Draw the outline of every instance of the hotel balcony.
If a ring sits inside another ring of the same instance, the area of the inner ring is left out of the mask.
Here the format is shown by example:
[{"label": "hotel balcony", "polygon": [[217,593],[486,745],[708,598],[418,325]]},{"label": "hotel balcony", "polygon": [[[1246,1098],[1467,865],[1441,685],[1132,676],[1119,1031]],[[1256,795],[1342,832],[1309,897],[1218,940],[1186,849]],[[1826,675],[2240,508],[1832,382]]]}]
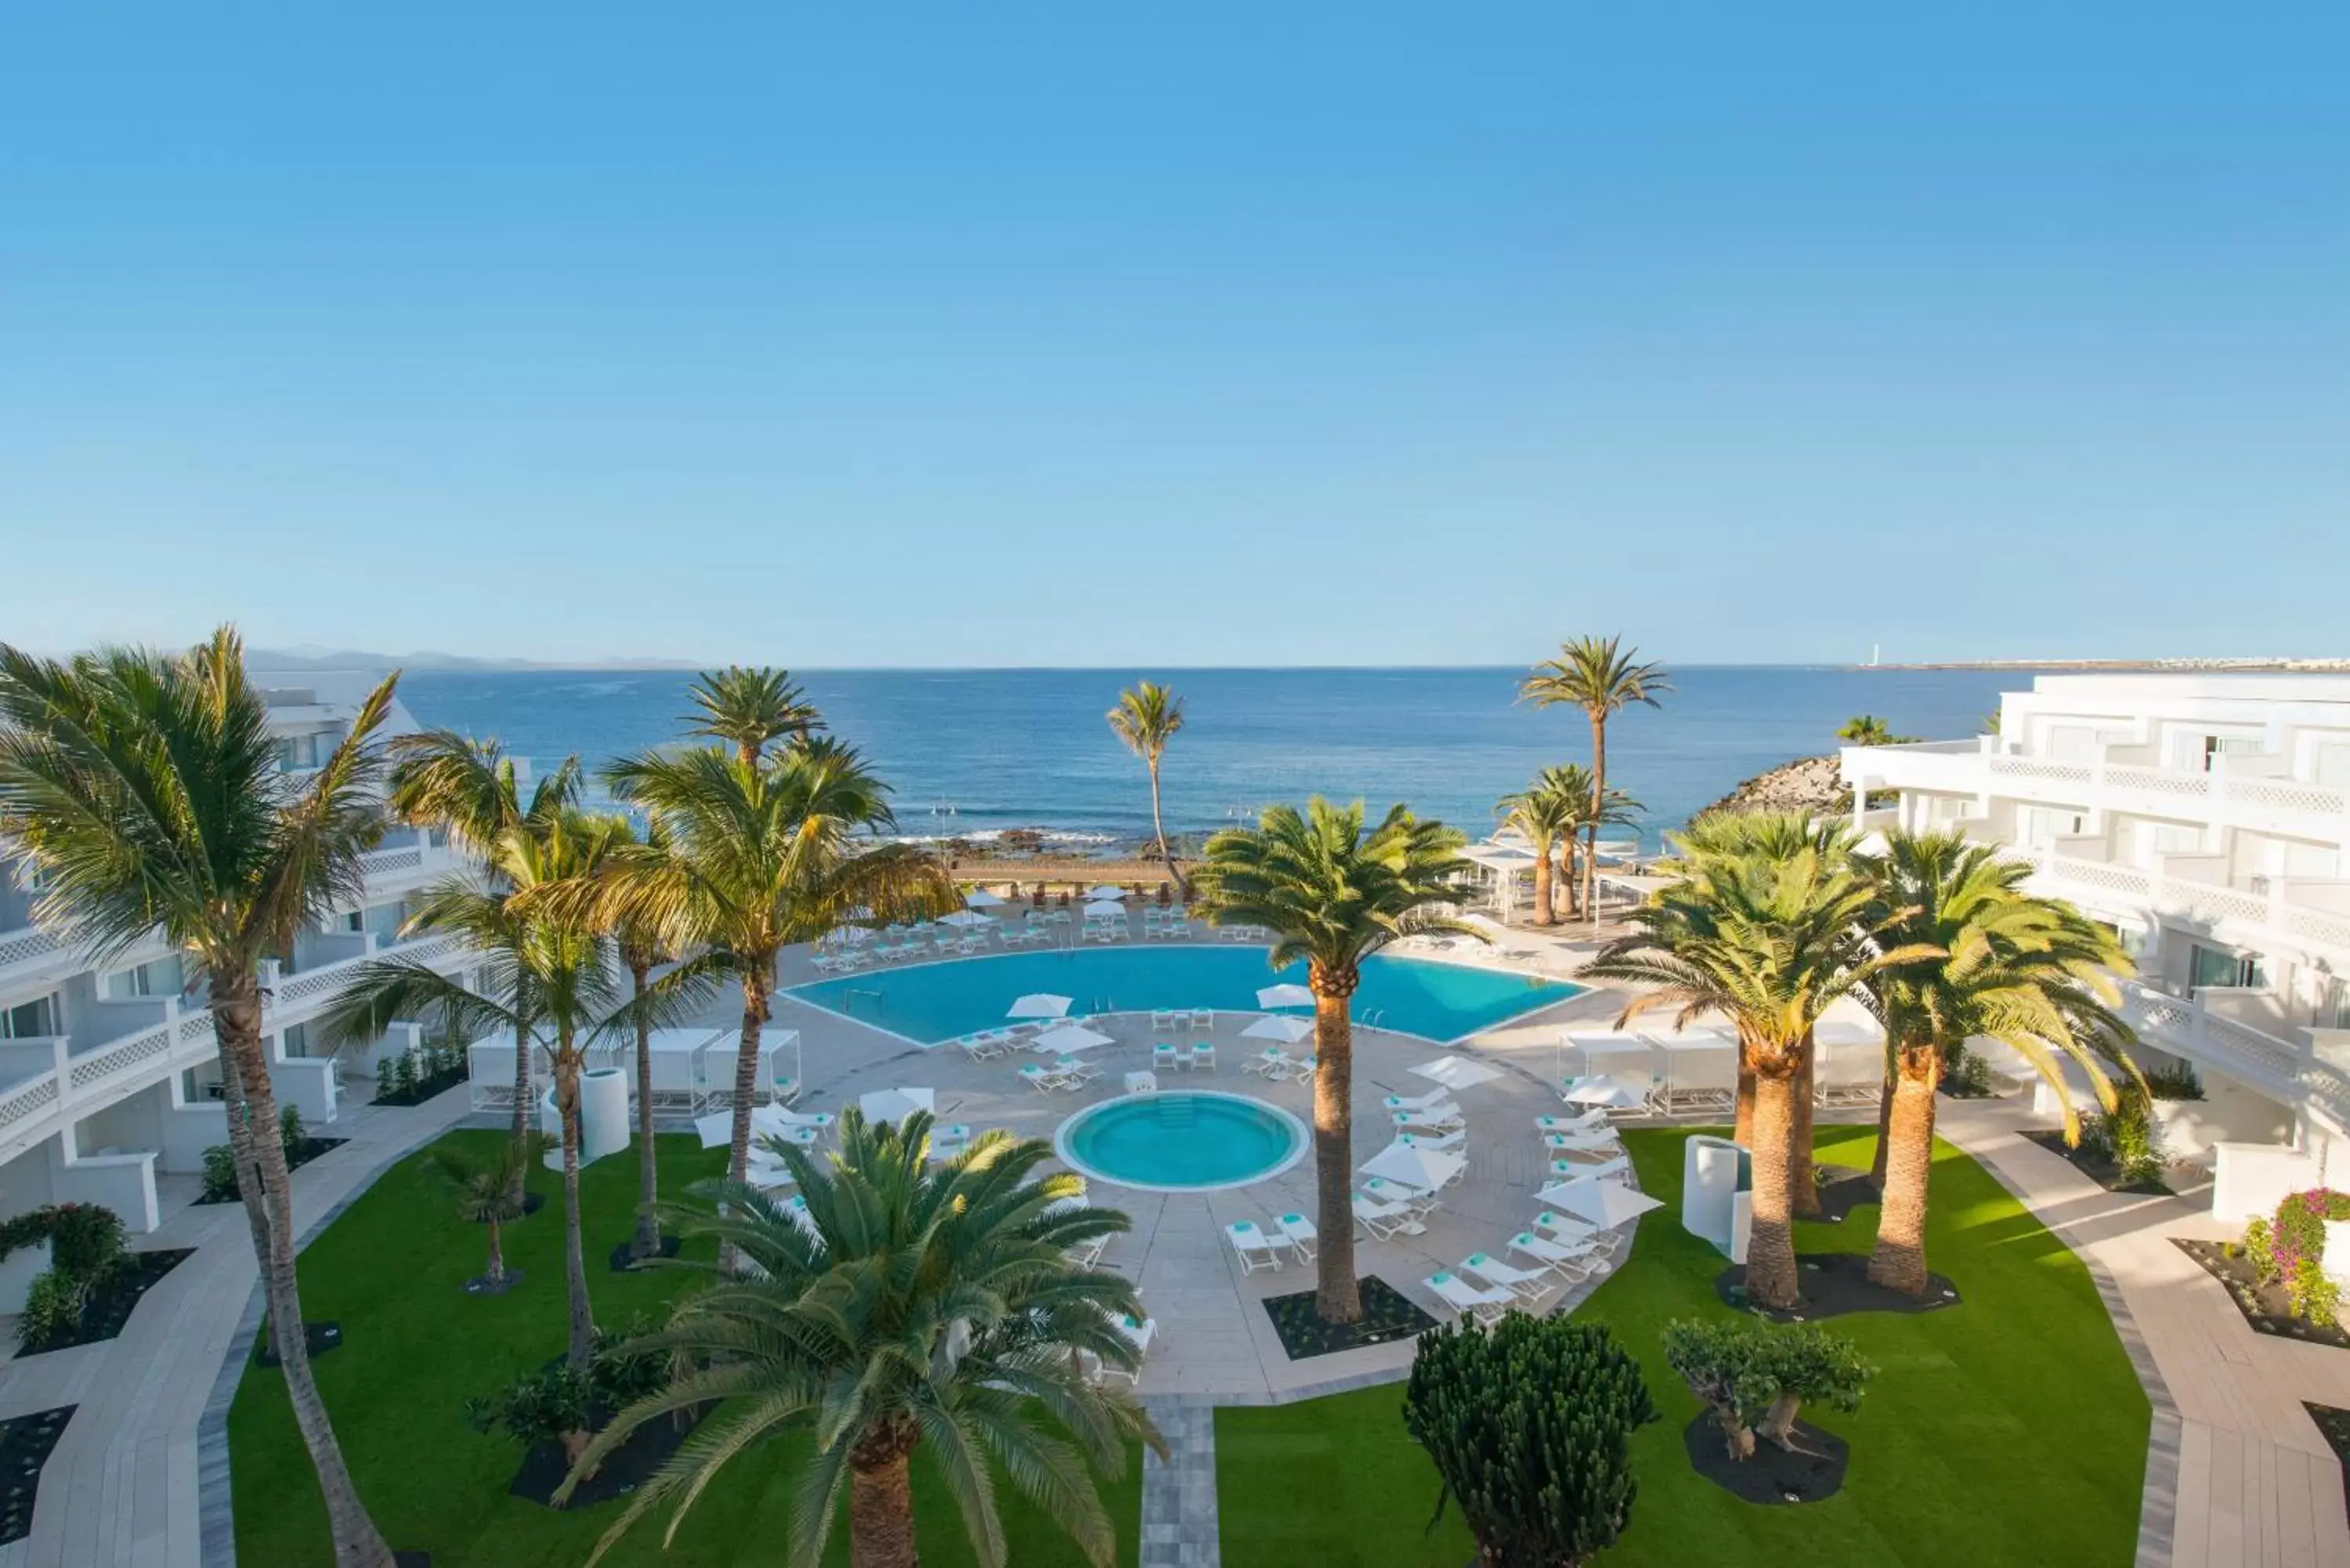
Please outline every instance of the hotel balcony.
[{"label": "hotel balcony", "polygon": [[1863,794],[1894,790],[1985,799],[2000,798],[2096,812],[2109,811],[2282,834],[2333,844],[2350,843],[2350,790],[2286,776],[2286,758],[2271,753],[2221,753],[2210,757],[2209,770],[2170,767],[2134,759],[2150,753],[2143,744],[2108,743],[2093,758],[2077,761],[2001,753],[1997,735],[1970,740],[1843,749],[1844,781]]}]

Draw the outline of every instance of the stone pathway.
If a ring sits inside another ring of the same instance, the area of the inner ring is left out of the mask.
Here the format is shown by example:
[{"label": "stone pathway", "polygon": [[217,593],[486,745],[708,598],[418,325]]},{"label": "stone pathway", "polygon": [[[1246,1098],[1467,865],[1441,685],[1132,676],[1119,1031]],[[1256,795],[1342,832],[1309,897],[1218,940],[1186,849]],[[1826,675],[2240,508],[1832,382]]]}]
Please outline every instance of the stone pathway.
[{"label": "stone pathway", "polygon": [[1165,1462],[1145,1450],[1139,1568],[1220,1568],[1221,1555],[1217,1495],[1213,1402],[1202,1397],[1152,1394],[1142,1401],[1170,1448],[1170,1458]]},{"label": "stone pathway", "polygon": [[2340,1568],[2350,1563],[2350,1538],[2341,1465],[2301,1405],[2303,1400],[2350,1408],[2350,1352],[2258,1334],[2237,1311],[2224,1288],[2171,1243],[2174,1237],[2220,1239],[2230,1234],[2198,1205],[2179,1199],[2109,1194],[2064,1159],[2018,1136],[2032,1122],[2015,1101],[1944,1103],[1937,1130],[1983,1165],[2087,1263],[2154,1408],[2137,1563],[2142,1568]]},{"label": "stone pathway", "polygon": [[[139,1239],[140,1248],[195,1248],[197,1251],[150,1291],[117,1339],[0,1365],[0,1418],[69,1403],[79,1406],[42,1472],[31,1536],[0,1550],[0,1568],[215,1568],[234,1562],[228,1509],[224,1390],[232,1391],[258,1314],[258,1273],[240,1205],[189,1207],[183,1201],[157,1231]],[[380,1171],[464,1116],[468,1098],[461,1089],[413,1108],[356,1108],[318,1132],[350,1141],[293,1174],[296,1233],[307,1240],[349,1198],[369,1186]]]}]

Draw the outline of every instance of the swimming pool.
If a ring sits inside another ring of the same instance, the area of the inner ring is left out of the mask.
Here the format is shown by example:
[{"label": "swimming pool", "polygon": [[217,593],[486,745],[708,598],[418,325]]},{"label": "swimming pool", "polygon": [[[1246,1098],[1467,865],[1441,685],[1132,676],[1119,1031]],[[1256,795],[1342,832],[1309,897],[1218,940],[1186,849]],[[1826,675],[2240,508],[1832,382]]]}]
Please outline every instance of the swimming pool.
[{"label": "swimming pool", "polygon": [[[1072,1013],[1207,1008],[1226,1012],[1259,1012],[1254,992],[1279,981],[1305,981],[1303,963],[1274,974],[1261,946],[1172,944],[1002,954],[880,970],[792,987],[785,994],[930,1045],[1001,1023],[1013,999],[1033,992],[1070,996]],[[1357,1021],[1446,1044],[1582,993],[1585,988],[1571,983],[1466,965],[1379,955],[1367,961],[1351,1011]]]},{"label": "swimming pool", "polygon": [[1284,1109],[1245,1096],[1214,1092],[1185,1091],[1129,1096],[1085,1108],[1065,1121],[1055,1136],[1055,1150],[1063,1161],[1079,1173],[1109,1183],[1154,1191],[1200,1191],[1239,1186],[1281,1174],[1300,1160],[1308,1142],[1303,1122]]}]

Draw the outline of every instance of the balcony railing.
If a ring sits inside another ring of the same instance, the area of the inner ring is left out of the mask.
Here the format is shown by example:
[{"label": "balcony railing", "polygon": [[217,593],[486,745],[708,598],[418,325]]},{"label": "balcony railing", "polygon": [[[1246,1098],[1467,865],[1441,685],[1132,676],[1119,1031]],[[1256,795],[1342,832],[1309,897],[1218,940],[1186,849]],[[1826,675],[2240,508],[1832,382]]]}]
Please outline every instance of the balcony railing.
[{"label": "balcony railing", "polygon": [[2199,803],[2208,809],[2195,815],[2259,814],[2339,819],[2350,815],[2350,789],[2251,772],[2230,773],[2229,753],[2211,757],[2210,771],[2108,761],[2104,754],[2079,761],[1983,750],[1983,742],[1969,742],[1846,749],[1846,781],[1865,777],[1883,787],[1914,787],[1977,793],[1999,791],[2002,784],[2015,786],[2019,793],[2053,792],[2072,804],[2086,805],[2115,793],[2137,797],[2143,808],[2157,812]]},{"label": "balcony railing", "polygon": [[2009,854],[2030,862],[2047,892],[2079,901],[2122,900],[2137,909],[2181,921],[2216,927],[2225,922],[2241,926],[2248,940],[2280,938],[2298,948],[2323,947],[2350,950],[2350,915],[2293,902],[2290,878],[2272,878],[2264,891],[2254,891],[2167,875],[2162,870],[2072,857],[2049,851],[2002,846]]},{"label": "balcony railing", "polygon": [[[183,1011],[173,998],[162,1021],[81,1054],[71,1054],[66,1038],[57,1037],[53,1066],[0,1090],[0,1140],[19,1147],[30,1130],[50,1111],[72,1114],[85,1106],[91,1109],[207,1057],[217,1048],[211,1015],[206,1010]],[[265,966],[264,1032],[274,1033],[326,1005],[371,953],[279,980],[273,965]],[[437,967],[453,967],[468,951],[461,937],[437,933],[382,951]]]},{"label": "balcony railing", "polygon": [[2350,1135],[2350,1075],[2317,1056],[2306,1039],[2298,1042],[2275,1036],[2213,1011],[2202,997],[2177,998],[2134,981],[2124,981],[2122,1015],[2148,1044],[2226,1075],[2288,1106],[2304,1106],[2338,1134]]}]

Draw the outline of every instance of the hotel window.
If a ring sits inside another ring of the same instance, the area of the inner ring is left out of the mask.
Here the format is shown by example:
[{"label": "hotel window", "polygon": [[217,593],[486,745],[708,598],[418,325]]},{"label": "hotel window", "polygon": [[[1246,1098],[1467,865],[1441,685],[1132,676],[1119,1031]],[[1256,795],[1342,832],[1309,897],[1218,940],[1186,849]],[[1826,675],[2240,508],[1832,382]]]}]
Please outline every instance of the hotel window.
[{"label": "hotel window", "polygon": [[2350,1030],[2350,981],[2338,976],[2331,979],[2325,992],[2313,1013],[2312,1026],[2317,1028]]},{"label": "hotel window", "polygon": [[332,747],[320,744],[327,738],[317,732],[282,738],[279,743],[279,771],[290,772],[313,770],[317,767],[322,754]]},{"label": "hotel window", "polygon": [[50,1036],[59,1032],[56,1026],[60,1012],[54,993],[0,1012],[0,1039],[31,1039]]},{"label": "hotel window", "polygon": [[284,1055],[290,1057],[308,1056],[307,1023],[297,1023],[287,1026],[282,1031],[281,1037]]},{"label": "hotel window", "polygon": [[2191,948],[2189,984],[2196,989],[2210,987],[2259,989],[2266,983],[2261,955],[2210,948],[2197,944]]},{"label": "hotel window", "polygon": [[182,961],[177,956],[171,956],[109,973],[104,977],[102,994],[107,1001],[125,1001],[153,997],[175,996],[183,990],[184,978]]}]

